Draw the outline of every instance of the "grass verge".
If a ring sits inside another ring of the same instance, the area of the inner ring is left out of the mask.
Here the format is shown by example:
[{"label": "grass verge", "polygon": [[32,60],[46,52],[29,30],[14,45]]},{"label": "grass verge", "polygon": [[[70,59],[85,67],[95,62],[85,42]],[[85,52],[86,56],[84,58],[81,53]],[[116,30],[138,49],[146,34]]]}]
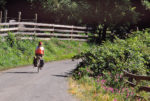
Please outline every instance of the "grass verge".
[{"label": "grass verge", "polygon": [[[7,38],[6,36],[4,40],[1,36],[0,39],[0,70],[5,70],[7,69],[16,67],[26,65],[31,65],[33,61],[34,53],[39,41],[41,41],[36,39],[34,40],[20,40],[16,39],[16,38],[13,34],[9,34]],[[53,39],[49,41],[42,41],[44,45],[45,51],[44,59],[46,62],[51,61],[61,60],[65,59],[69,59],[73,57],[75,55],[88,49],[93,45],[86,42],[70,41],[61,41],[54,38],[55,39]]]},{"label": "grass verge", "polygon": [[[102,81],[99,83],[92,78],[86,77],[81,78],[83,79],[78,80],[74,80],[74,79],[70,77],[69,80],[69,88],[70,86],[69,93],[70,93],[74,96],[78,98],[79,99],[81,100],[79,101],[149,101],[150,99],[148,98],[150,94],[150,93],[141,92],[135,93],[134,90],[136,89],[132,88],[125,88],[117,90],[118,89],[112,89],[111,87],[105,86],[102,84]],[[144,97],[141,97],[142,96]]]}]

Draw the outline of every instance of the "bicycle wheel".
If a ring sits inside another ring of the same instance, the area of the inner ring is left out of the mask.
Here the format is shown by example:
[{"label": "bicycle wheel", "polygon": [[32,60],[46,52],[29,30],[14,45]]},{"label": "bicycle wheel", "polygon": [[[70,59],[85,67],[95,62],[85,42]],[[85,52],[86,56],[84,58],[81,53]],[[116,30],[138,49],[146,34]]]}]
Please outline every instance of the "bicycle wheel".
[{"label": "bicycle wheel", "polygon": [[40,66],[40,58],[38,58],[37,61],[37,72],[39,72]]}]

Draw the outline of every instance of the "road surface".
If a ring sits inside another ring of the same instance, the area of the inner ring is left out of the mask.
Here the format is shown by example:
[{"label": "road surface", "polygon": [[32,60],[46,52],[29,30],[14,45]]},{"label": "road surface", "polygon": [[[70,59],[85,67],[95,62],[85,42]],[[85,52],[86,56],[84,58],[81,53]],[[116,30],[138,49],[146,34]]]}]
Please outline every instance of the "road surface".
[{"label": "road surface", "polygon": [[69,72],[74,69],[78,62],[79,61],[64,60],[62,61],[58,61],[46,63],[43,69],[38,73],[37,72],[36,68],[33,68],[33,66],[27,66],[19,68],[12,69],[5,71],[0,72],[0,101],[78,101],[72,95],[68,93],[68,84],[67,77]]}]

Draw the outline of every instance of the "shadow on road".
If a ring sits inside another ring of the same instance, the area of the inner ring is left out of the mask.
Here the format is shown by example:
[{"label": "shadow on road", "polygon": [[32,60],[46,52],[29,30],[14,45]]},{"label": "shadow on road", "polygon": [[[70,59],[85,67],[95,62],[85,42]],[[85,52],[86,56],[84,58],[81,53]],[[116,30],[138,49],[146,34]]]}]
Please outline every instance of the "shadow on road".
[{"label": "shadow on road", "polygon": [[9,73],[20,74],[34,74],[38,72],[3,72],[5,73]]},{"label": "shadow on road", "polygon": [[51,76],[61,77],[65,77],[63,78],[67,77],[66,78],[72,75],[72,71],[68,71],[70,72],[65,72],[65,74],[63,75],[58,74],[54,75]]},{"label": "shadow on road", "polygon": [[60,77],[64,77],[64,78],[69,76],[67,75],[51,75],[53,76]]}]

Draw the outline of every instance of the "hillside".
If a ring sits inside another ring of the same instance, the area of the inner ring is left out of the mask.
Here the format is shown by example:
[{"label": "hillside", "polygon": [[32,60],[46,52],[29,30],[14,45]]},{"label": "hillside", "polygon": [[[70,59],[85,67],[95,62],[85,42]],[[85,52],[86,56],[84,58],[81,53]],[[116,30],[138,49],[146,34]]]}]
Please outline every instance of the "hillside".
[{"label": "hillside", "polygon": [[[33,40],[20,40],[16,39],[16,38],[13,34],[9,34],[9,36],[4,38],[0,37],[0,57],[0,70],[2,70],[18,66],[25,65],[31,65],[33,60],[35,48],[37,47],[38,43],[40,40],[37,39]],[[44,59],[46,62],[51,61],[66,59],[68,59],[72,57],[78,53],[79,53],[88,49],[93,45],[85,42],[71,41],[60,41],[54,38],[52,40],[48,41],[43,41],[45,49],[45,54]]]}]

